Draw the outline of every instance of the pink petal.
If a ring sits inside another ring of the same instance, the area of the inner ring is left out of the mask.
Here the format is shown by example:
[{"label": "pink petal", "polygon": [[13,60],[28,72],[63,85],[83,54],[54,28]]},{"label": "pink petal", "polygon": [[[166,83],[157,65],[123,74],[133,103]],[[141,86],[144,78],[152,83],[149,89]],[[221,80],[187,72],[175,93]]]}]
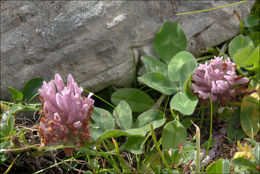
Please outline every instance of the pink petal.
[{"label": "pink petal", "polygon": [[61,92],[64,88],[65,86],[63,81],[60,75],[59,74],[55,74],[55,82],[58,92]]}]

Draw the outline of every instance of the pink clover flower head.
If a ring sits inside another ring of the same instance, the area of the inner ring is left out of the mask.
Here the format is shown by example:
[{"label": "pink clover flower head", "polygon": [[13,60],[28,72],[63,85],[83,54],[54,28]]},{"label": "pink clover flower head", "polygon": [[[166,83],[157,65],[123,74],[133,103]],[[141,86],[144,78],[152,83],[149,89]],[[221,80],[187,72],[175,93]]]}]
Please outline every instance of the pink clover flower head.
[{"label": "pink clover flower head", "polygon": [[86,141],[90,142],[90,133],[89,131],[90,123],[89,119],[93,111],[94,100],[90,98],[93,94],[91,92],[87,98],[80,96],[83,90],[74,80],[71,74],[68,74],[67,85],[65,85],[60,75],[55,73],[55,78],[48,83],[44,81],[41,89],[39,89],[40,101],[41,99],[44,116],[41,118],[39,128],[39,134],[41,138],[43,145],[78,145],[82,144]]},{"label": "pink clover flower head", "polygon": [[207,101],[205,100],[209,100],[209,96],[211,97],[212,101],[213,102],[217,102],[215,101],[221,100],[222,103],[224,103],[228,100],[234,97],[236,94],[237,85],[241,85],[246,84],[248,83],[249,79],[240,75],[237,75],[235,71],[236,70],[236,66],[228,57],[227,59],[223,61],[221,57],[216,57],[213,59],[211,59],[209,63],[207,62],[204,64],[199,64],[199,65],[196,70],[193,74],[192,77],[192,81],[191,88],[196,95],[201,99]]}]

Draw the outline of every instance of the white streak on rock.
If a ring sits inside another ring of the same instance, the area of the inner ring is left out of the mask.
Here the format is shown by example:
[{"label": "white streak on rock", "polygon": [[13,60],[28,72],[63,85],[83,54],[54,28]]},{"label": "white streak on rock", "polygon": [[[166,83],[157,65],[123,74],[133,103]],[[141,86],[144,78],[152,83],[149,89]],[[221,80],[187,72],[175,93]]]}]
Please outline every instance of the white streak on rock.
[{"label": "white streak on rock", "polygon": [[119,15],[113,19],[113,21],[109,23],[107,23],[107,27],[110,28],[115,27],[113,26],[117,25],[125,19],[126,19],[126,14],[121,14]]}]

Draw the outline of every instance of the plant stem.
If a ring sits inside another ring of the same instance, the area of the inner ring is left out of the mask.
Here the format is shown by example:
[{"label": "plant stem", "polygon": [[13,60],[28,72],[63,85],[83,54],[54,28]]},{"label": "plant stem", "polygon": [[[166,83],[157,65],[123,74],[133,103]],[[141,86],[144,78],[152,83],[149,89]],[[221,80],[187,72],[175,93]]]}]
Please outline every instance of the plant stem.
[{"label": "plant stem", "polygon": [[139,172],[140,166],[140,155],[136,154],[135,157],[136,155],[137,167],[137,172]]},{"label": "plant stem", "polygon": [[94,174],[96,174],[96,171],[93,163],[89,155],[87,155],[88,160],[91,168],[92,168]]},{"label": "plant stem", "polygon": [[202,106],[201,108],[202,108],[201,118],[200,123],[200,128],[202,128],[204,120],[205,114],[205,107]]},{"label": "plant stem", "polygon": [[[109,151],[109,148],[107,146],[105,141],[103,140],[102,139],[102,143],[104,147],[106,150],[107,151]],[[114,164],[115,163],[116,165],[116,162],[112,155],[110,157]],[[117,169],[120,171],[119,167],[117,165]]]},{"label": "plant stem", "polygon": [[[9,102],[4,101],[0,101],[2,103],[11,105],[18,106],[25,108],[32,109],[33,110],[40,111],[41,109],[36,108],[24,105],[20,104],[17,104]],[[41,105],[39,104],[34,104],[37,105]]]},{"label": "plant stem", "polygon": [[170,173],[171,173],[171,170],[162,152],[160,149],[160,147],[156,139],[155,133],[153,127],[152,123],[151,122],[150,127],[151,131],[153,140],[157,150],[159,153],[161,157],[161,158],[165,164],[165,165]]},{"label": "plant stem", "polygon": [[19,153],[11,163],[9,167],[8,168],[4,173],[5,174],[9,173],[9,172],[13,166],[15,162],[18,158],[20,155]]},{"label": "plant stem", "polygon": [[[209,138],[208,142],[207,149],[205,157],[206,158],[208,154],[210,145],[211,143],[212,132],[213,118],[213,105],[211,97],[209,95],[210,102],[211,114],[210,129]],[[205,165],[205,164],[204,162],[201,172],[203,174]]]},{"label": "plant stem", "polygon": [[192,123],[196,128],[196,136],[195,134],[196,140],[196,164],[195,173],[200,173],[200,130],[198,126],[194,123],[191,121]]},{"label": "plant stem", "polygon": [[200,61],[209,59],[213,56],[205,56],[197,58],[196,57],[197,62]]},{"label": "plant stem", "polygon": [[136,60],[135,56],[134,49],[132,46],[131,49],[133,54],[134,68],[134,86],[136,89],[137,85],[137,69]]},{"label": "plant stem", "polygon": [[165,98],[167,96],[164,94],[162,94],[156,102],[150,109],[158,110],[156,109],[158,109]]},{"label": "plant stem", "polygon": [[196,11],[189,12],[183,13],[179,13],[175,15],[180,15],[189,14],[198,13],[207,11],[214,10],[226,7],[238,4],[247,2],[249,0],[246,0],[242,1],[230,4],[218,7],[208,9]]},{"label": "plant stem", "polygon": [[[111,158],[110,160],[109,156],[104,153],[104,156],[115,170],[119,173],[121,173],[120,169],[119,168],[116,164],[117,164],[111,154]],[[99,151],[104,152],[99,146],[96,146]]]},{"label": "plant stem", "polygon": [[120,162],[123,169],[125,173],[128,172],[126,173],[131,173],[131,169],[129,167],[126,163],[126,162],[120,155],[118,145],[115,139],[113,137],[112,140],[114,144],[118,159]]},{"label": "plant stem", "polygon": [[[112,104],[108,102],[102,98],[94,94],[94,96],[107,104],[112,107],[114,108],[116,107]],[[85,89],[84,90],[85,92],[89,93],[91,92]]]}]

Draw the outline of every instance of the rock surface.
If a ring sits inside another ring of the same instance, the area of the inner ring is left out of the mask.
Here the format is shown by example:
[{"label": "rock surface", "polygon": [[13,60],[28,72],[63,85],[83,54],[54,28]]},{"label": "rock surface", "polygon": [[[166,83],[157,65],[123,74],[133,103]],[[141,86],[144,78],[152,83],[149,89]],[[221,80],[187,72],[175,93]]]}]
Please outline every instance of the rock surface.
[{"label": "rock surface", "polygon": [[25,82],[34,77],[42,77],[47,81],[54,77],[54,73],[60,73],[63,77],[67,77],[68,72],[72,74],[79,85],[94,92],[102,89],[112,84],[119,86],[128,86],[133,80],[133,57],[131,47],[135,48],[135,57],[137,58],[141,55],[153,55],[152,42],[155,34],[165,21],[178,22],[180,23],[188,39],[188,48],[196,57],[208,46],[214,46],[238,34],[240,27],[239,22],[234,13],[235,8],[242,17],[249,14],[253,1],[211,11],[187,15],[176,16],[177,13],[199,10],[221,6],[230,3],[222,1],[185,1],[175,0],[173,1],[1,1],[1,98],[7,98],[7,88],[3,86],[3,81],[17,89],[21,89]]}]

